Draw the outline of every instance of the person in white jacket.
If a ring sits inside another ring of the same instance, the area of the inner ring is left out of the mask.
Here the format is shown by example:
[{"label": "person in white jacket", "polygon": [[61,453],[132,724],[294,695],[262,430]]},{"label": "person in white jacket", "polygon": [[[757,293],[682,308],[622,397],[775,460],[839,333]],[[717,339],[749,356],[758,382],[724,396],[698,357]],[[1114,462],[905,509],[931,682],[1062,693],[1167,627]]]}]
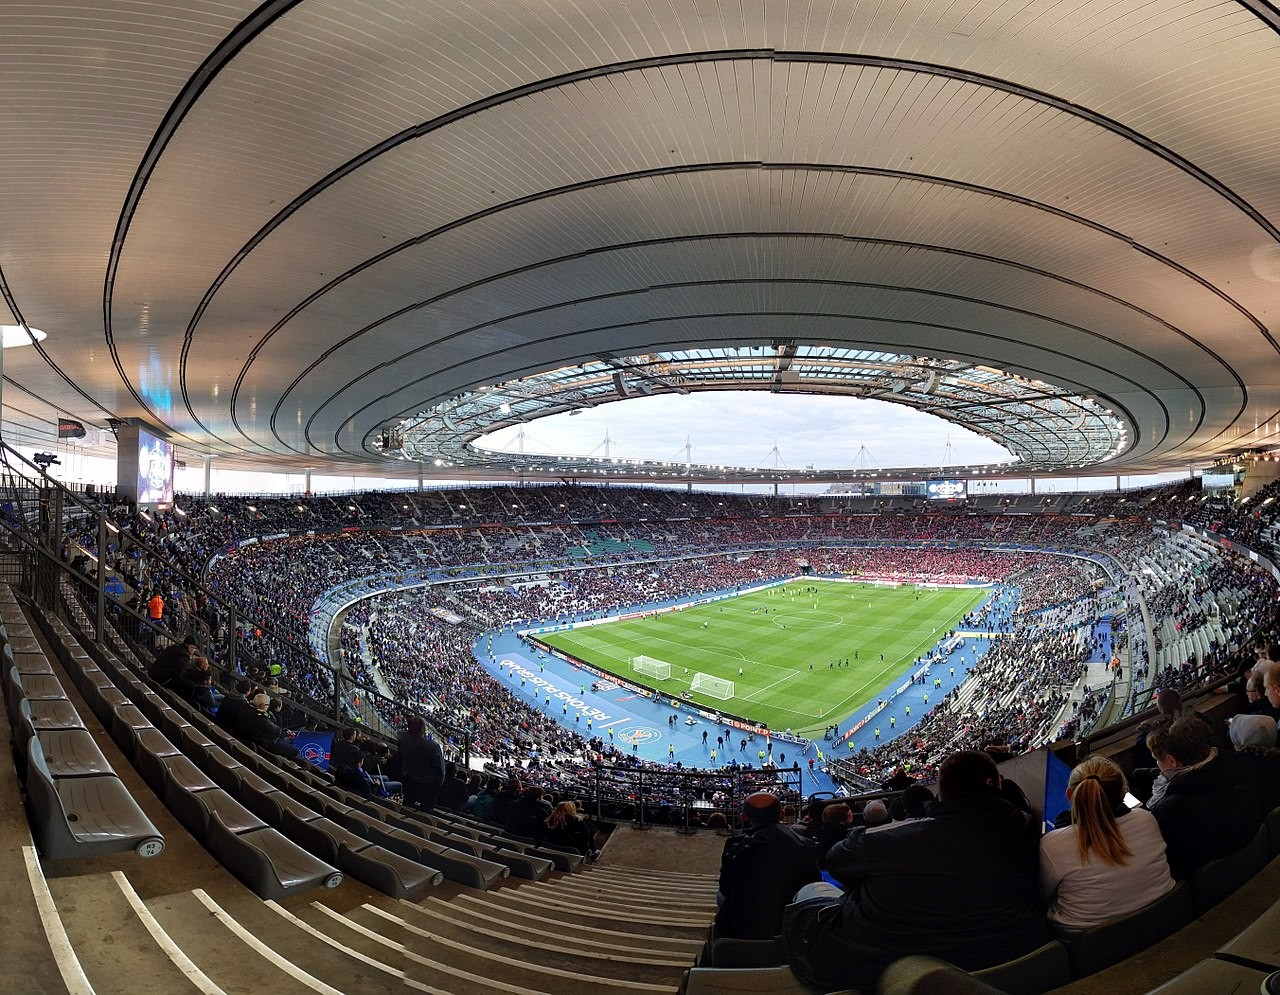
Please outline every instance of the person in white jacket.
[{"label": "person in white jacket", "polygon": [[1121,768],[1106,757],[1089,757],[1071,772],[1066,793],[1071,803],[1071,824],[1043,836],[1040,849],[1041,887],[1053,929],[1065,940],[1088,928],[1123,917],[1159,899],[1174,887],[1165,853],[1165,844],[1155,817],[1143,808],[1129,808],[1125,803],[1128,786]]}]

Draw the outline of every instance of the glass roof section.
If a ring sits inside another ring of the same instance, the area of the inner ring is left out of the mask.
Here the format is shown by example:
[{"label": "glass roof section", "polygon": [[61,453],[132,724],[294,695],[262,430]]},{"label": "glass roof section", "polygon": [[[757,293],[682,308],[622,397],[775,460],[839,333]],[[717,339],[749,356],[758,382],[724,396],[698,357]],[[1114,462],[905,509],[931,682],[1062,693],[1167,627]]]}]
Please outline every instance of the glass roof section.
[{"label": "glass roof section", "polygon": [[939,467],[819,468],[804,470],[501,452],[479,448],[474,441],[496,430],[629,397],[722,390],[752,390],[872,398],[911,406],[988,437],[1014,455],[1010,462],[948,468],[948,473],[1011,475],[1092,467],[1121,456],[1131,445],[1128,424],[1101,401],[1037,380],[967,361],[787,342],[773,344],[659,352],[626,357],[605,356],[457,394],[382,432],[383,450],[392,455],[437,466],[553,478],[604,475],[632,478],[681,477],[700,480],[835,480],[855,477],[902,478],[939,476]]}]

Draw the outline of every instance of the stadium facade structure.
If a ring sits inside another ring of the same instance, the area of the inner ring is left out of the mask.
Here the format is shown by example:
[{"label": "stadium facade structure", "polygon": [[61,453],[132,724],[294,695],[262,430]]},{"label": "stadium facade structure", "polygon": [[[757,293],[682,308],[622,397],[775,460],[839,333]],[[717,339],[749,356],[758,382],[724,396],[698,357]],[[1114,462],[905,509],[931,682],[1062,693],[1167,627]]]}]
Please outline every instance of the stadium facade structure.
[{"label": "stadium facade structure", "polygon": [[[933,407],[926,366],[986,372],[1018,387],[936,407],[1006,445],[1022,470],[1124,472],[1176,469],[1273,449],[1280,436],[1280,211],[1273,160],[1280,129],[1280,16],[1267,0],[1131,2],[1095,6],[717,2],[388,4],[379,0],[146,0],[130,4],[48,0],[0,8],[6,64],[0,318],[6,349],[2,421],[8,443],[52,449],[62,417],[101,431],[79,451],[115,455],[109,428],[138,420],[172,439],[181,458],[235,467],[438,476],[585,475],[518,464],[464,465],[484,421],[475,397],[502,387],[513,411],[535,406],[511,395],[522,379],[602,363],[615,396],[692,387],[661,371],[689,351],[700,390],[731,350],[753,352],[769,370],[736,376],[744,387],[821,392],[824,368],[857,357],[829,386]],[[599,464],[599,476],[653,480],[660,467]],[[56,975],[44,959],[9,957],[12,972],[39,963],[31,991]],[[35,909],[26,902],[9,937],[15,950]],[[591,401],[568,393],[541,410]],[[737,480],[734,468],[715,467],[705,477]],[[428,462],[400,461],[397,441]]]}]

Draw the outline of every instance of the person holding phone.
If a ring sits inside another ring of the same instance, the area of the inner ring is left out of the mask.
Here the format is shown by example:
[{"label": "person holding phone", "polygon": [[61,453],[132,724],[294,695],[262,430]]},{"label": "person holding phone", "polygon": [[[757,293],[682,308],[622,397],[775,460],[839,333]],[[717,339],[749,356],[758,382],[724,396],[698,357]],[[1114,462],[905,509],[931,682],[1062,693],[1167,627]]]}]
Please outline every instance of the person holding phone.
[{"label": "person holding phone", "polygon": [[1071,772],[1066,793],[1071,803],[1071,824],[1043,836],[1040,845],[1040,881],[1052,927],[1061,938],[1068,939],[1085,929],[1126,916],[1163,896],[1175,886],[1166,857],[1166,845],[1155,817],[1143,808],[1131,808],[1125,798],[1132,799],[1122,769],[1108,758],[1097,756],[1087,758]]}]

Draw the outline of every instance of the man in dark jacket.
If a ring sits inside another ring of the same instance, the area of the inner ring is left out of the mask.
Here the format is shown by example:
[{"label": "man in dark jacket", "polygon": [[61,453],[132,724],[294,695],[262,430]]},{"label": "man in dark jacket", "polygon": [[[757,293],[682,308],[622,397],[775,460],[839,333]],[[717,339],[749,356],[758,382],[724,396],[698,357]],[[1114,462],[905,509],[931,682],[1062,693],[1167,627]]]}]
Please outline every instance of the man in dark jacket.
[{"label": "man in dark jacket", "polygon": [[301,758],[300,752],[293,744],[290,738],[269,714],[272,701],[269,695],[260,692],[253,700],[240,725],[240,738],[269,752],[298,762]]},{"label": "man in dark jacket", "polygon": [[398,738],[397,749],[400,756],[401,777],[403,783],[404,805],[429,812],[434,809],[445,772],[444,758],[441,748],[436,742],[425,735],[425,721],[416,716],[409,720],[408,729]]},{"label": "man in dark jacket", "polygon": [[552,812],[552,806],[543,798],[544,790],[536,785],[525,788],[520,796],[508,806],[504,827],[507,833],[541,843],[546,830],[546,821]]},{"label": "man in dark jacket", "polygon": [[162,686],[167,687],[174,683],[183,679],[198,651],[198,644],[195,635],[187,635],[181,643],[176,643],[165,648],[159,652],[148,669],[148,676]]},{"label": "man in dark jacket", "polygon": [[1235,759],[1211,746],[1211,728],[1196,716],[1185,716],[1175,721],[1167,730],[1153,731],[1147,743],[1162,773],[1163,791],[1155,793],[1148,805],[1158,822],[1167,847],[1166,854],[1173,878],[1184,879],[1205,862],[1234,853],[1250,842],[1263,822],[1257,794],[1246,784]]},{"label": "man in dark jacket", "polygon": [[743,939],[769,939],[781,933],[783,910],[800,886],[820,880],[818,844],[790,827],[781,825],[782,805],[776,797],[766,792],[757,792],[747,796],[741,816],[749,827],[746,833],[726,840],[722,856],[717,902],[719,907],[715,921],[716,936]]},{"label": "man in dark jacket", "polygon": [[356,743],[356,733],[354,729],[348,728],[341,731],[332,742],[329,761],[330,770],[336,775],[346,768],[355,768],[364,757],[363,752]]},{"label": "man in dark jacket", "polygon": [[787,912],[783,933],[790,968],[807,984],[824,991],[854,987],[873,990],[880,975],[890,962],[908,954],[931,954],[970,970],[984,968],[1026,954],[1041,942],[1046,917],[1037,895],[1040,821],[1017,786],[1003,781],[992,758],[983,752],[962,751],[946,758],[939,771],[940,800],[930,805],[927,818],[884,827],[835,846],[827,857],[829,873],[848,888],[843,897],[827,884],[814,886],[831,892],[811,899],[803,892]]},{"label": "man in dark jacket", "polygon": [[253,708],[249,702],[247,696],[254,686],[248,679],[241,678],[236,681],[233,691],[225,696],[219,706],[215,719],[218,725],[234,735],[240,736],[242,723],[252,718]]}]

